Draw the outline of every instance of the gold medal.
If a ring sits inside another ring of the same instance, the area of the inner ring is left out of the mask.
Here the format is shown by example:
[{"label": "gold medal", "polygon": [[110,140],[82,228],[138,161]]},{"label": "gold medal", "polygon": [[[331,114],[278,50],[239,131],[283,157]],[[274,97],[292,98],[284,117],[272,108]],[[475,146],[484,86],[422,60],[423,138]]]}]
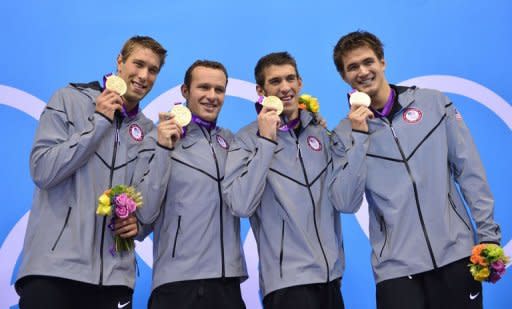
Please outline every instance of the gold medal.
[{"label": "gold medal", "polygon": [[371,99],[366,93],[357,91],[350,95],[350,100],[349,98],[350,105],[361,105],[367,107],[369,107],[371,102]]},{"label": "gold medal", "polygon": [[170,112],[175,118],[176,122],[180,127],[184,127],[189,124],[192,118],[192,115],[190,111],[186,106],[179,104],[173,107]]},{"label": "gold medal", "polygon": [[108,76],[105,83],[105,87],[108,89],[117,93],[121,96],[125,94],[127,90],[127,86],[124,80],[120,77],[116,75],[111,75],[109,76]]},{"label": "gold medal", "polygon": [[280,115],[282,113],[283,109],[283,104],[281,100],[278,97],[274,96],[268,96],[264,98],[262,102],[262,105],[270,108],[276,109],[278,115]]}]

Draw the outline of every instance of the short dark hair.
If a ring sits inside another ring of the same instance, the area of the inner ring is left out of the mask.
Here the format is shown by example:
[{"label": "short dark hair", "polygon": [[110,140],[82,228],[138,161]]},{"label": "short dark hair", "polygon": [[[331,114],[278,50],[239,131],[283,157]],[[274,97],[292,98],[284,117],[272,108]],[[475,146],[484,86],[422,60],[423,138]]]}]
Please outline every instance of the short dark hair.
[{"label": "short dark hair", "polygon": [[227,86],[228,79],[228,75],[227,71],[225,67],[222,63],[216,61],[208,60],[196,60],[187,70],[184,77],[184,83],[188,89],[189,88],[190,88],[192,77],[192,71],[197,67],[203,67],[220,70],[223,72],[226,78],[226,84]]},{"label": "short dark hair", "polygon": [[355,49],[366,46],[373,50],[378,59],[379,60],[383,60],[384,56],[383,44],[378,37],[371,33],[363,30],[358,30],[341,37],[334,48],[333,54],[333,58],[336,68],[341,75],[344,76],[344,68],[343,57],[349,52]]},{"label": "short dark hair", "polygon": [[158,42],[154,39],[148,36],[133,36],[125,42],[122,48],[120,53],[123,64],[127,60],[137,46],[147,48],[153,51],[158,56],[160,60],[160,64],[159,69],[163,67],[167,53],[167,50]]},{"label": "short dark hair", "polygon": [[263,87],[265,82],[264,70],[268,67],[272,65],[292,65],[296,72],[298,78],[300,78],[297,66],[296,61],[288,52],[275,52],[264,56],[260,58],[255,67],[254,72],[256,83],[261,87]]}]

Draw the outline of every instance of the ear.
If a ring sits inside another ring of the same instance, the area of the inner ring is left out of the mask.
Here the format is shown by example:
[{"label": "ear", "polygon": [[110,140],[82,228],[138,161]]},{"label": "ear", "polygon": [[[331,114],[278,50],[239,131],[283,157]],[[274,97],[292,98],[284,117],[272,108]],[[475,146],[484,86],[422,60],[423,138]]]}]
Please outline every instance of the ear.
[{"label": "ear", "polygon": [[188,101],[189,99],[189,93],[190,95],[188,87],[184,84],[182,84],[181,87],[181,93],[184,98]]},{"label": "ear", "polygon": [[383,72],[386,68],[386,62],[384,58],[383,57],[380,61],[383,67]]},{"label": "ear", "polygon": [[266,93],[262,87],[258,85],[256,85],[256,90],[258,95],[261,96],[266,96]]},{"label": "ear", "polygon": [[300,94],[303,85],[302,80],[302,79],[300,76],[298,79],[298,90],[300,91],[298,91]]},{"label": "ear", "polygon": [[122,60],[122,56],[120,53],[117,58],[117,72],[121,72],[122,70],[123,61]]}]

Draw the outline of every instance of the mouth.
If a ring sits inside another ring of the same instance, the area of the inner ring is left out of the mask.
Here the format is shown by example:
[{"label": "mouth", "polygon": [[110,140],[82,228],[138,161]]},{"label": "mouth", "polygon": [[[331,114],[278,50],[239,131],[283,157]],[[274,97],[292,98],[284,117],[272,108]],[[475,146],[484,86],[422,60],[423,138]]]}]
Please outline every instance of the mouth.
[{"label": "mouth", "polygon": [[216,110],[218,107],[218,105],[214,103],[206,102],[202,103],[199,104],[207,111],[210,112],[216,111]]},{"label": "mouth", "polygon": [[284,104],[291,104],[295,96],[296,95],[289,94],[285,96],[281,96],[279,97],[283,103]]},{"label": "mouth", "polygon": [[145,84],[135,81],[132,80],[131,83],[132,88],[134,92],[142,94],[145,93],[148,87]]},{"label": "mouth", "polygon": [[370,86],[371,86],[375,79],[375,76],[371,76],[364,79],[359,79],[357,82],[357,84],[363,88]]}]

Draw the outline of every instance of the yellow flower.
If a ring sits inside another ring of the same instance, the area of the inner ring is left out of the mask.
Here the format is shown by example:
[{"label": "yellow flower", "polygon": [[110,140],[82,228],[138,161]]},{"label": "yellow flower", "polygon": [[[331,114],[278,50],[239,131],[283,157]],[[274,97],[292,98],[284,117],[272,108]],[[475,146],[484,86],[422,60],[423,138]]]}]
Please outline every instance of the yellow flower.
[{"label": "yellow flower", "polygon": [[488,278],[490,274],[490,272],[488,268],[486,267],[484,268],[481,269],[481,270],[474,274],[474,279],[478,281],[482,281]]},{"label": "yellow flower", "polygon": [[310,101],[309,100],[309,105],[308,109],[312,112],[315,113],[319,111],[319,104],[317,98],[312,97]]},{"label": "yellow flower", "polygon": [[102,194],[98,199],[98,206],[96,212],[96,214],[100,215],[107,216],[111,215],[112,211],[112,208],[110,204],[110,199],[108,195],[106,194]]},{"label": "yellow flower", "polygon": [[303,109],[306,109],[311,112],[316,113],[319,111],[319,106],[318,99],[308,94],[302,94],[299,98],[299,107]]}]

